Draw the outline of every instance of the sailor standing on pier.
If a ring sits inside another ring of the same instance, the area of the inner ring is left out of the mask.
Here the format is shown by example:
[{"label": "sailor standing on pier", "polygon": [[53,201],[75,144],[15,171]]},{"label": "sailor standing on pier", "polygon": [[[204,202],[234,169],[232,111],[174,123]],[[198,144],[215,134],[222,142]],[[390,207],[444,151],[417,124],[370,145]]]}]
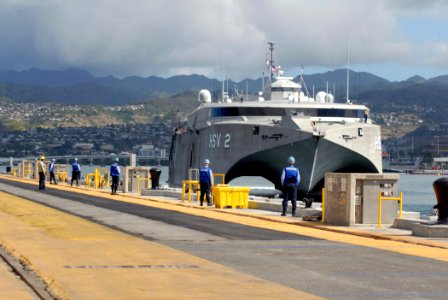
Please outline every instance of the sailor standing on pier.
[{"label": "sailor standing on pier", "polygon": [[81,170],[81,167],[79,163],[77,158],[73,159],[75,160],[73,164],[72,165],[72,171],[71,186],[73,186],[73,182],[76,181],[76,186],[79,186],[79,182]]},{"label": "sailor standing on pier", "polygon": [[50,179],[50,183],[51,185],[53,181],[55,185],[56,184],[57,184],[55,175],[54,170],[55,163],[55,159],[52,159],[50,164],[49,167]]},{"label": "sailor standing on pier", "polygon": [[204,195],[207,201],[207,206],[211,206],[211,187],[213,184],[213,174],[211,168],[209,167],[210,161],[206,158],[203,163],[203,166],[199,169],[199,173],[200,195],[200,206],[203,206],[204,197]]},{"label": "sailor standing on pier", "polygon": [[288,200],[291,200],[292,204],[292,216],[295,216],[295,213],[297,205],[297,188],[300,182],[300,173],[298,169],[294,166],[295,162],[295,158],[291,156],[288,159],[289,166],[284,168],[281,177],[281,181],[283,188],[283,196],[284,198],[282,203],[283,209],[281,216],[286,216],[286,212],[288,204]]},{"label": "sailor standing on pier", "polygon": [[45,186],[46,174],[45,165],[44,160],[45,162],[45,156],[41,156],[40,159],[41,160],[37,162],[38,167],[39,183],[39,190],[45,190]]},{"label": "sailor standing on pier", "polygon": [[117,190],[119,183],[119,177],[121,172],[120,168],[118,164],[119,159],[117,158],[115,158],[115,162],[110,166],[110,175],[112,179],[111,188],[111,194],[113,195],[117,194]]}]

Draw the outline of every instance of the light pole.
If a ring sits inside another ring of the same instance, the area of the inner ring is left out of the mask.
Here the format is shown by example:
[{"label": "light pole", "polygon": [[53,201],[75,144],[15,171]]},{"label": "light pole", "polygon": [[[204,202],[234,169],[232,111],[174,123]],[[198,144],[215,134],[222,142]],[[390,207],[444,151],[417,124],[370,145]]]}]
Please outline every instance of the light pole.
[{"label": "light pole", "polygon": [[439,144],[440,146],[439,141],[439,136],[436,136],[437,140],[437,154],[439,157],[440,151]]}]

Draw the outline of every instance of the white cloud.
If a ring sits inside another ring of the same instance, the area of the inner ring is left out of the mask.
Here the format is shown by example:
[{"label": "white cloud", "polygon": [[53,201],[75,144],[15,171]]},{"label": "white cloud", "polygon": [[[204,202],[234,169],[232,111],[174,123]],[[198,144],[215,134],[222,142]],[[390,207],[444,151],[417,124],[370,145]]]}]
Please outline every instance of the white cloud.
[{"label": "white cloud", "polygon": [[370,64],[390,62],[408,63],[415,60],[414,55],[418,47],[400,27],[396,14],[410,14],[425,11],[432,14],[442,6],[446,7],[448,1],[431,1],[422,8],[422,1],[319,0],[315,1],[295,0],[270,1],[266,0],[127,0],[102,0],[92,1],[82,0],[48,1],[26,0],[2,0],[0,4],[0,40],[5,41],[0,49],[0,69],[38,67],[52,69],[75,67],[83,68],[97,75],[154,75],[167,76],[183,72],[188,73],[199,72],[210,75],[221,72],[223,66],[231,78],[239,78],[259,76],[267,54],[267,41],[277,41],[276,61],[284,67],[319,66],[332,68],[346,65],[348,34],[350,41],[351,64]]},{"label": "white cloud", "polygon": [[426,48],[431,48],[432,55],[428,57],[425,61],[427,63],[437,68],[443,68],[448,70],[448,43],[438,42],[429,45],[428,44]]}]

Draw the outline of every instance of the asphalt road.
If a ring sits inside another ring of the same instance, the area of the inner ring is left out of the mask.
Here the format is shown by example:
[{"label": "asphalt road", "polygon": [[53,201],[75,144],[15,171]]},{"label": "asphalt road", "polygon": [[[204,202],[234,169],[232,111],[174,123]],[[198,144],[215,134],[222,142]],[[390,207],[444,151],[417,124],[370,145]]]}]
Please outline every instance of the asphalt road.
[{"label": "asphalt road", "polygon": [[38,191],[35,185],[0,180],[0,190],[47,205],[142,238],[172,247],[254,276],[329,299],[448,299],[448,266],[445,262],[366,247],[329,241],[295,234],[227,222],[136,204],[122,202],[70,192],[51,189],[44,191]]}]

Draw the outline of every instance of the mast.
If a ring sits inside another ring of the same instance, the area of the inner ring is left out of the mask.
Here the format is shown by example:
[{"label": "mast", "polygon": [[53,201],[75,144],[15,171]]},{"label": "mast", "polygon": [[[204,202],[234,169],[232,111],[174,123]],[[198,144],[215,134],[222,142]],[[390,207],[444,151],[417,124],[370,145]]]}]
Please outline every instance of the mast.
[{"label": "mast", "polygon": [[262,71],[262,84],[261,91],[265,90],[264,89],[264,80],[265,74],[264,76],[264,71]]},{"label": "mast", "polygon": [[223,78],[222,81],[222,88],[221,95],[222,93],[221,97],[223,98],[221,98],[224,103],[225,99],[225,78]]},{"label": "mast", "polygon": [[274,64],[273,54],[275,42],[268,42],[269,45],[270,55],[269,69],[270,75],[269,80],[271,84],[272,82],[272,77],[273,75],[272,68]]},{"label": "mast", "polygon": [[213,90],[212,101],[216,94],[216,75],[215,70],[215,66],[214,64],[213,71]]},{"label": "mast", "polygon": [[269,80],[269,85],[273,84],[272,83],[273,72],[272,71],[274,64],[273,54],[275,42],[268,42],[270,53],[269,70],[269,75],[270,73]]},{"label": "mast", "polygon": [[269,72],[269,76],[268,83],[266,87],[269,87],[268,93],[269,95],[269,99],[271,96],[271,91],[270,91],[273,79],[273,71],[274,61],[273,54],[275,42],[268,42],[270,53],[270,59],[268,64]]},{"label": "mast", "polygon": [[349,103],[349,72],[350,56],[349,39],[347,35],[347,74],[346,93],[346,102]]}]

